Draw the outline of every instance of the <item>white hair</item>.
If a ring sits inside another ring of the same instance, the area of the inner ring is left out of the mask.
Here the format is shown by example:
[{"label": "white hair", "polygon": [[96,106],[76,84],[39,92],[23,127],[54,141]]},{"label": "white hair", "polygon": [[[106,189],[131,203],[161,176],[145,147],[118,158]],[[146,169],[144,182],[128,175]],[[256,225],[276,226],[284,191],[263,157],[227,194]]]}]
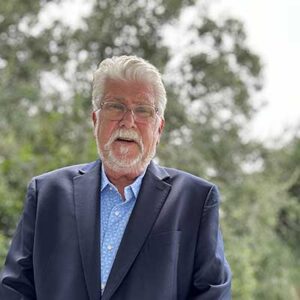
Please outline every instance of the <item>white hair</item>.
[{"label": "white hair", "polygon": [[139,81],[148,83],[153,87],[156,105],[161,116],[163,117],[167,102],[166,91],[161,78],[161,75],[157,68],[147,61],[141,58],[134,56],[114,56],[114,57],[105,59],[100,63],[98,69],[94,72],[92,100],[93,108],[95,110],[99,109],[102,100],[104,95],[105,85],[107,79],[118,80]]}]

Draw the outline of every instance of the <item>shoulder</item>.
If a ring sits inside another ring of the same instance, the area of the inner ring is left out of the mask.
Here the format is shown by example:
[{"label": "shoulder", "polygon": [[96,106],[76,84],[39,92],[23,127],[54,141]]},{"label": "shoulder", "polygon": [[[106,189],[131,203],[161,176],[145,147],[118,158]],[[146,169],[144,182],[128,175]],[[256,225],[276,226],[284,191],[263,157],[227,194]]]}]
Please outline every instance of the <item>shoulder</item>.
[{"label": "shoulder", "polygon": [[[220,195],[217,186],[213,183],[200,177],[179,169],[172,168],[159,166],[153,163],[152,162],[151,169],[152,173],[172,187],[172,193],[176,199],[176,195],[180,195],[180,199],[181,198],[189,199],[189,203],[201,203],[212,206],[219,203],[220,199]],[[201,201],[198,200],[201,199]]]},{"label": "shoulder", "polygon": [[73,178],[81,174],[83,174],[87,172],[100,164],[98,160],[93,162],[80,164],[68,166],[53,170],[44,173],[34,177],[35,178],[31,179],[37,183],[63,183],[74,180],[73,179]]},{"label": "shoulder", "polygon": [[200,184],[204,186],[211,186],[214,184],[203,178],[179,169],[165,167],[164,169],[169,173],[172,178],[179,178],[188,182],[194,183],[196,184]]},{"label": "shoulder", "polygon": [[173,168],[160,166],[154,163],[152,163],[150,167],[151,167],[152,172],[155,174],[159,174],[158,178],[159,177],[167,182],[168,182],[173,185],[176,184],[192,188],[198,188],[205,189],[209,190],[216,186],[215,185],[215,184],[205,179],[185,171]]},{"label": "shoulder", "polygon": [[164,169],[169,175],[171,180],[179,180],[184,182],[185,183],[200,185],[204,187],[212,187],[214,184],[211,182],[203,178],[187,172],[182,170],[177,169],[168,167],[164,167],[160,166],[160,168]]}]

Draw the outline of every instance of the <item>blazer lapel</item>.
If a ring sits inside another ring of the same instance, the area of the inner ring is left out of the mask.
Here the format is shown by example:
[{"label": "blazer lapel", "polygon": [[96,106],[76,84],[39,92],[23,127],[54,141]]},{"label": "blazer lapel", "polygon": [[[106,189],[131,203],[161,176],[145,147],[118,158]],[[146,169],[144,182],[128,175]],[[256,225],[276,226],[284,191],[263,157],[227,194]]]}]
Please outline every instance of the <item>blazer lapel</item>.
[{"label": "blazer lapel", "polygon": [[101,294],[100,285],[100,208],[99,204],[100,176],[100,163],[99,161],[95,163],[87,166],[88,170],[84,169],[80,171],[81,175],[74,177],[73,181],[74,185],[74,191],[75,211],[77,222],[77,227],[79,239],[79,245],[83,264],[84,274],[89,295],[89,299],[94,300],[98,300]]},{"label": "blazer lapel", "polygon": [[158,216],[163,205],[172,186],[162,180],[170,175],[163,169],[156,166],[151,162],[143,180],[140,192],[134,208],[124,233],[124,235],[119,248],[101,300],[107,300],[111,297],[123,280],[141,249],[150,232],[153,225]]}]

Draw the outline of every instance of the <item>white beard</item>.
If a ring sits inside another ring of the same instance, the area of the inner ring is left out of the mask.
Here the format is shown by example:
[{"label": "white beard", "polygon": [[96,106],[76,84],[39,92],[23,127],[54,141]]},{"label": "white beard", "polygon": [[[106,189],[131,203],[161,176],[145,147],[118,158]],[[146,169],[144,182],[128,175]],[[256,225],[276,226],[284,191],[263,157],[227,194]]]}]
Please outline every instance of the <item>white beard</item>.
[{"label": "white beard", "polygon": [[[100,158],[108,168],[117,173],[124,174],[139,174],[143,172],[147,167],[153,157],[155,156],[156,148],[154,145],[150,150],[147,156],[143,158],[144,150],[144,146],[141,138],[136,131],[129,129],[117,129],[110,138],[108,142],[103,146],[103,153],[100,149],[100,144],[97,138],[96,140],[99,156]],[[125,146],[125,145],[120,148],[121,157],[116,157],[112,149],[112,143],[119,138],[129,138],[135,141],[139,148],[139,152],[137,156],[132,158],[128,157],[129,147]]]}]

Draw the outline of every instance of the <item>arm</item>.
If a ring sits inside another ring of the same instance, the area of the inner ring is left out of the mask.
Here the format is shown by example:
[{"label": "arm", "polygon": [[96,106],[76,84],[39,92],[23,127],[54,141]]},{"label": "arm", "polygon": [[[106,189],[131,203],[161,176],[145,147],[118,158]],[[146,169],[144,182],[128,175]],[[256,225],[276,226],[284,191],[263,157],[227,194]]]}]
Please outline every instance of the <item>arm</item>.
[{"label": "arm", "polygon": [[4,267],[0,275],[0,299],[11,300],[34,300],[36,299],[34,283],[33,264],[32,258],[34,238],[35,223],[36,205],[36,196],[35,181],[32,181],[28,188],[24,210],[13,239],[6,260]]},{"label": "arm", "polygon": [[194,300],[231,300],[231,274],[229,266],[224,255],[223,241],[219,226],[219,194],[217,189],[214,185],[210,191],[205,202],[201,219],[199,230],[194,268],[193,281],[193,287],[189,299]]}]

